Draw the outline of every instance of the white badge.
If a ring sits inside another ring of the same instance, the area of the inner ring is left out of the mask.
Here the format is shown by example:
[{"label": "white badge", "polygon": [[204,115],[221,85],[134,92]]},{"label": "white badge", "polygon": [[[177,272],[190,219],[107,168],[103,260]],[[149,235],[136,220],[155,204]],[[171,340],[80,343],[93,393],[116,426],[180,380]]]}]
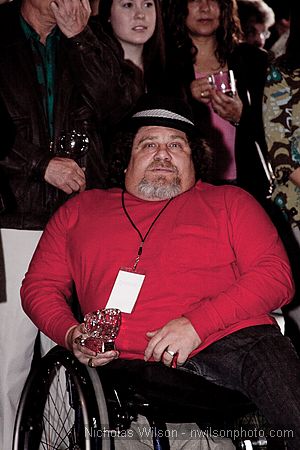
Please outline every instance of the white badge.
[{"label": "white badge", "polygon": [[107,303],[106,308],[116,308],[120,309],[123,313],[131,313],[133,309],[145,278],[145,275],[120,269],[117,276],[109,298]]}]

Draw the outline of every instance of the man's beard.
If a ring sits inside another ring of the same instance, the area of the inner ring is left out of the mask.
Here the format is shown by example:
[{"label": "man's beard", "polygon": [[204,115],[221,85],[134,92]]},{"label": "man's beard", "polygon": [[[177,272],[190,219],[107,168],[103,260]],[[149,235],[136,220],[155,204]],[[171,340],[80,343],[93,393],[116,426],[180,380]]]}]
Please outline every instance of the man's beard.
[{"label": "man's beard", "polygon": [[181,185],[181,180],[177,175],[171,182],[167,182],[167,178],[162,175],[150,181],[144,177],[140,182],[138,186],[138,190],[141,195],[145,198],[153,199],[166,200],[172,198],[181,193],[182,190]]}]

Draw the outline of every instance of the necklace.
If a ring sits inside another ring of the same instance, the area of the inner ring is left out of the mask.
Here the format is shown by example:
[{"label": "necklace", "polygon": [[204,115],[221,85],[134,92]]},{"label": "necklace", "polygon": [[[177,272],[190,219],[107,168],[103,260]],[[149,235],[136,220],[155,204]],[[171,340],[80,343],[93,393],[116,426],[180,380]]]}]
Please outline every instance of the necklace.
[{"label": "necklace", "polygon": [[135,229],[139,236],[141,240],[133,268],[134,273],[139,262],[141,255],[142,255],[143,247],[145,241],[154,225],[165,210],[174,198],[174,197],[170,198],[168,201],[159,212],[153,220],[144,236],[142,234],[138,228],[129,214],[127,209],[125,205],[125,191],[123,188],[122,195],[122,207],[125,214],[133,228]]}]

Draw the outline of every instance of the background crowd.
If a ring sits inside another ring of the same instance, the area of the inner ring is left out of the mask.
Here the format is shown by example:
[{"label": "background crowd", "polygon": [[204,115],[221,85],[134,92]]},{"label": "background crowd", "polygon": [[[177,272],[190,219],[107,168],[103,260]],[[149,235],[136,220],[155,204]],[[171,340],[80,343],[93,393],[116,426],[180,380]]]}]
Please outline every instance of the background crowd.
[{"label": "background crowd", "polygon": [[[0,104],[1,126],[0,161],[0,346],[1,358],[0,381],[0,448],[7,450],[11,447],[13,424],[19,398],[31,365],[38,331],[22,311],[19,295],[21,282],[45,224],[56,209],[69,198],[86,189],[122,186],[129,155],[114,152],[116,140],[122,139],[122,129],[138,100],[145,92],[180,97],[190,105],[200,137],[204,137],[210,148],[209,168],[201,177],[215,184],[231,184],[239,186],[251,193],[269,213],[285,243],[293,268],[296,284],[299,280],[300,212],[300,62],[299,51],[300,25],[300,3],[296,1],[228,0],[80,0],[71,2],[42,0],[0,0],[0,73]],[[284,312],[287,333],[299,348],[300,313],[297,288],[294,301]],[[234,72],[228,91],[218,88],[217,75]]]}]

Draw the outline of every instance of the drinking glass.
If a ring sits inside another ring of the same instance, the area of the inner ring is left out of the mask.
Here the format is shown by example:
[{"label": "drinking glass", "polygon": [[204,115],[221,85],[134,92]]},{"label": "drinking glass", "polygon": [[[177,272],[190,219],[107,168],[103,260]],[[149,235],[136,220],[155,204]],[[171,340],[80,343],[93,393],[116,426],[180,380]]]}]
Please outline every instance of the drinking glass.
[{"label": "drinking glass", "polygon": [[236,85],[234,75],[232,70],[227,70],[229,71],[221,71],[209,75],[208,78],[209,83],[217,90],[218,90],[232,97],[236,94]]},{"label": "drinking glass", "polygon": [[121,323],[121,310],[114,308],[110,308],[106,309],[101,309],[86,314],[84,318],[84,334],[80,336],[77,342],[98,353],[99,353],[111,350],[115,350],[115,340],[119,331]]}]

